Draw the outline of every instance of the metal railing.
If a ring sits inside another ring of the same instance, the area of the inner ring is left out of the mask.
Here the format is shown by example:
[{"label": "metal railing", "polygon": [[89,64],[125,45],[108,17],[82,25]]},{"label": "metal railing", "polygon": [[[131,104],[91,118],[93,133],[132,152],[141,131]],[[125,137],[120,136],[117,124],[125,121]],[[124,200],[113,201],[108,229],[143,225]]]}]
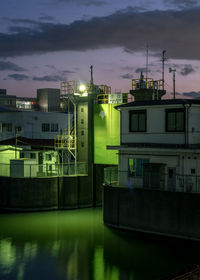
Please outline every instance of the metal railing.
[{"label": "metal railing", "polygon": [[118,166],[113,166],[115,167],[108,167],[104,168],[104,184],[107,185],[114,185],[118,184]]},{"label": "metal railing", "polygon": [[148,189],[168,191],[175,192],[200,193],[200,176],[194,175],[186,175],[174,174],[172,178],[166,173],[160,173],[160,174],[152,172],[149,174],[141,176],[136,176],[130,175],[128,171],[118,171],[118,167],[108,167],[104,169],[104,185],[118,185],[118,172],[120,177],[123,177],[126,182],[123,186],[133,188],[143,188]]},{"label": "metal railing", "polygon": [[8,164],[0,163],[0,176],[13,177],[17,178],[32,177],[41,177],[62,176],[70,176],[83,175],[87,175],[88,173],[88,164],[85,162],[71,163],[49,164],[50,163],[42,164],[37,164],[25,163],[22,161],[16,164]]}]

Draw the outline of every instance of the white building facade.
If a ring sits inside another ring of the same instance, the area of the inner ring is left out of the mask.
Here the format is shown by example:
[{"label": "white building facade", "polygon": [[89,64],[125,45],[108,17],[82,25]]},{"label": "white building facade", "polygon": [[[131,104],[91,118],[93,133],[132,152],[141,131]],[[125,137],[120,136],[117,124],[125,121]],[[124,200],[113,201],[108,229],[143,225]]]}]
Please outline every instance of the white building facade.
[{"label": "white building facade", "polygon": [[189,192],[200,192],[200,100],[170,99],[172,100],[159,100],[141,101],[133,102],[115,107],[121,112],[121,123],[120,146],[116,147],[107,147],[110,149],[115,149],[119,151],[119,186],[146,188],[165,190]]},{"label": "white building facade", "polygon": [[8,139],[15,138],[17,133],[18,138],[19,136],[31,139],[54,139],[56,135],[62,134],[63,132],[67,130],[68,118],[67,114],[64,113],[52,112],[24,111],[5,111],[0,113],[0,141]]}]

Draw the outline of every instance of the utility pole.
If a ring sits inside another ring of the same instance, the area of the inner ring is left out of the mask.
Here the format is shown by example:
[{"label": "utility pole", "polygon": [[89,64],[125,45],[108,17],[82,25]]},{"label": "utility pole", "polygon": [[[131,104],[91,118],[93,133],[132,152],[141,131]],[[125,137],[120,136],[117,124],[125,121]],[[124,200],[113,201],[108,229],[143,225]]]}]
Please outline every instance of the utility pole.
[{"label": "utility pole", "polygon": [[163,80],[162,90],[164,90],[164,64],[166,60],[165,53],[166,55],[166,50],[163,50],[162,55],[162,82]]},{"label": "utility pole", "polygon": [[169,71],[169,73],[173,72],[173,99],[175,99],[175,75],[176,69],[172,69],[170,66]]}]

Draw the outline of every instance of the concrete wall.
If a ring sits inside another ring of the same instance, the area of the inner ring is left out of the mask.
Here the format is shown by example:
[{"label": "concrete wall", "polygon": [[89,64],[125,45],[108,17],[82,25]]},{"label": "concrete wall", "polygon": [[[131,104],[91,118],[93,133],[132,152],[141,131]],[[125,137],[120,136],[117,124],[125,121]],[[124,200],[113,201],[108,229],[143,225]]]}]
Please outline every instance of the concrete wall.
[{"label": "concrete wall", "polygon": [[174,237],[196,240],[200,240],[200,194],[196,194],[150,190],[140,189],[132,189],[106,186],[104,189],[103,212],[104,218],[104,223],[118,228],[157,234]]},{"label": "concrete wall", "polygon": [[29,211],[44,210],[48,210],[57,209],[58,203],[58,190],[57,186],[58,182],[58,177],[50,178],[22,178],[0,177],[0,207],[1,209],[17,211]]},{"label": "concrete wall", "polygon": [[92,178],[88,176],[69,176],[67,177],[36,178],[22,178],[0,177],[0,209],[12,211],[40,211],[45,210],[66,209],[70,209],[87,207],[91,207],[95,204],[93,200],[93,189]]}]

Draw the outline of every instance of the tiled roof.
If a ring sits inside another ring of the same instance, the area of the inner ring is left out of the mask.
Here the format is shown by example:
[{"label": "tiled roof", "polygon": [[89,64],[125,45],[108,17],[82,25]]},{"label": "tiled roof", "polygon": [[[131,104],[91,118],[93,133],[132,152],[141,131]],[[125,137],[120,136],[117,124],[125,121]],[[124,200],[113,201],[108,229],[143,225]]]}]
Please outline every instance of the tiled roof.
[{"label": "tiled roof", "polygon": [[141,101],[136,101],[120,105],[114,107],[117,109],[123,108],[126,107],[131,107],[148,106],[165,105],[176,105],[181,104],[179,105],[188,104],[190,105],[195,104],[199,104],[200,106],[200,99],[162,99],[164,100],[159,100]]}]

